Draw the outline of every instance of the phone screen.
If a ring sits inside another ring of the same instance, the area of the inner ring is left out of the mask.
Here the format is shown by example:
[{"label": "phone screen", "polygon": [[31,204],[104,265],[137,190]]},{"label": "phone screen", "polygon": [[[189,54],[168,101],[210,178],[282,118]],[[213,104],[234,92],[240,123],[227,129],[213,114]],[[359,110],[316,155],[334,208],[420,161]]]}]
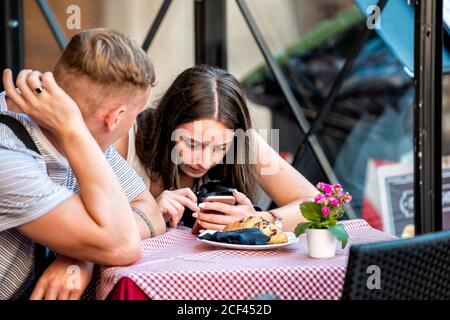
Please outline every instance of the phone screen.
[{"label": "phone screen", "polygon": [[203,198],[203,202],[219,202],[231,205],[233,205],[236,203],[236,199],[232,196],[209,196],[204,199]]}]

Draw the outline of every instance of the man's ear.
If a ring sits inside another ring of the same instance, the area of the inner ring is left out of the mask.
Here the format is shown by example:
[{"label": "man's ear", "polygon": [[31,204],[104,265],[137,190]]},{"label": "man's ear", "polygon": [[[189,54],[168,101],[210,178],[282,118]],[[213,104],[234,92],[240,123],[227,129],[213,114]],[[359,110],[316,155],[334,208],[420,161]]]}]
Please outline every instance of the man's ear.
[{"label": "man's ear", "polygon": [[127,108],[126,106],[122,105],[119,106],[109,110],[105,116],[105,124],[110,132],[114,130],[120,122],[121,118],[125,112]]}]

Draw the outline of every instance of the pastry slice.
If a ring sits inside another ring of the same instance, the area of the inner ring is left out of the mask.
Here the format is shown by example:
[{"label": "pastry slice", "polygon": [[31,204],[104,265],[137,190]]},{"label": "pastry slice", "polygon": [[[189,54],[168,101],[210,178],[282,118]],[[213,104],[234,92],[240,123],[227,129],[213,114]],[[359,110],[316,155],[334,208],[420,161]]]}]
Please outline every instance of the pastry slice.
[{"label": "pastry slice", "polygon": [[224,228],[224,231],[231,231],[248,228],[257,228],[266,235],[270,237],[270,238],[267,244],[279,244],[288,242],[287,235],[280,229],[272,223],[259,216],[250,216],[252,217],[245,218],[235,222]]}]

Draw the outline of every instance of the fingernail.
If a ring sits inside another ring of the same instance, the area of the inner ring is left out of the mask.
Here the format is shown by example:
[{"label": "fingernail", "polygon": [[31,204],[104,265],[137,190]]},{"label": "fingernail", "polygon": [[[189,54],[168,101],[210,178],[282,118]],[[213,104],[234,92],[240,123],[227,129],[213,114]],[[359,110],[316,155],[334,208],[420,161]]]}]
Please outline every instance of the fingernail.
[{"label": "fingernail", "polygon": [[197,206],[200,208],[205,208],[206,206],[206,204],[205,203],[201,203]]},{"label": "fingernail", "polygon": [[192,217],[197,218],[198,218],[198,214],[194,212],[192,215]]}]

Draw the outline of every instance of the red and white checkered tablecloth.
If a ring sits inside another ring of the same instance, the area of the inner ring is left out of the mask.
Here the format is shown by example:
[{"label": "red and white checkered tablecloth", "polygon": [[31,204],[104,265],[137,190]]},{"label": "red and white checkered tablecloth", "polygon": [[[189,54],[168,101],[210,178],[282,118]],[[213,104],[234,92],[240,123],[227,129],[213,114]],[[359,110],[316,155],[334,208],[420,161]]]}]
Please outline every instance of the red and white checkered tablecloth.
[{"label": "red and white checkered tablecloth", "polygon": [[[336,257],[325,259],[311,259],[307,253],[306,235],[300,236],[300,243],[270,251],[254,251],[226,250],[214,247],[196,240],[188,228],[180,227],[171,230],[165,234],[142,242],[144,257],[137,263],[128,267],[111,267],[103,269],[97,293],[97,299],[105,299],[122,277],[127,277],[133,281],[152,299],[172,300],[177,299],[232,299],[232,300],[257,298],[262,296],[277,299],[339,299],[342,291],[345,275],[349,245],[342,251],[339,246]],[[395,238],[372,228],[363,220],[343,221],[343,223],[350,236],[349,244],[386,240]]]}]

